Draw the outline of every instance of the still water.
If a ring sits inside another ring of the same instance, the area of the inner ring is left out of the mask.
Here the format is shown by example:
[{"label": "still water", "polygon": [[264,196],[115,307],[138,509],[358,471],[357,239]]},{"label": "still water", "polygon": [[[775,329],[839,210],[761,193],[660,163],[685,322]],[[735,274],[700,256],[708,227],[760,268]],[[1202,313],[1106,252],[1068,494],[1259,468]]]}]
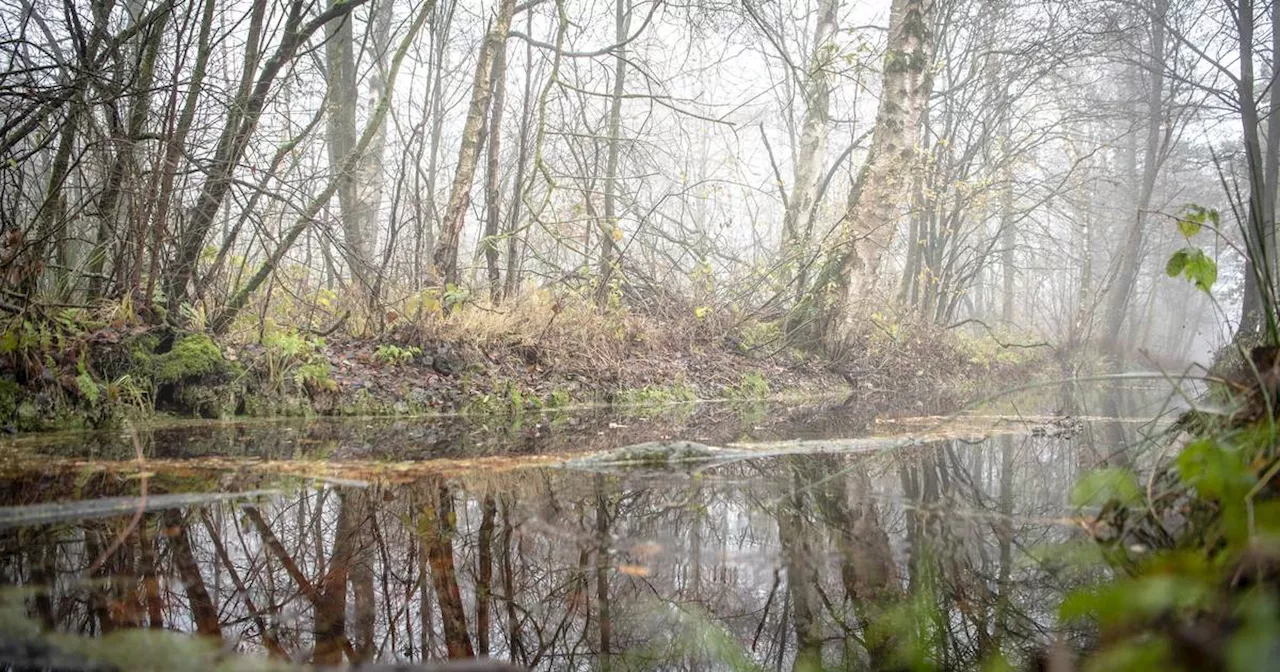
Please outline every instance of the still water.
[{"label": "still water", "polygon": [[[177,425],[148,431],[12,439],[0,445],[0,584],[21,616],[45,630],[95,638],[127,629],[162,629],[203,635],[223,648],[307,663],[408,662],[485,655],[536,669],[861,669],[915,657],[945,668],[974,667],[997,652],[1016,662],[1069,633],[1054,618],[1061,594],[1098,573],[1069,559],[1083,543],[1068,499],[1075,479],[1089,467],[1140,460],[1141,444],[1177,399],[1166,390],[1126,386],[1097,391],[1059,390],[946,418],[911,407],[879,412],[853,404],[713,405],[621,412],[597,410],[478,423],[462,419],[368,420]],[[894,449],[768,457],[686,469],[575,470],[556,466],[558,457],[666,437],[714,443],[860,437],[918,438]],[[1078,423],[1046,424],[1026,417],[1038,413],[1079,417]]]}]

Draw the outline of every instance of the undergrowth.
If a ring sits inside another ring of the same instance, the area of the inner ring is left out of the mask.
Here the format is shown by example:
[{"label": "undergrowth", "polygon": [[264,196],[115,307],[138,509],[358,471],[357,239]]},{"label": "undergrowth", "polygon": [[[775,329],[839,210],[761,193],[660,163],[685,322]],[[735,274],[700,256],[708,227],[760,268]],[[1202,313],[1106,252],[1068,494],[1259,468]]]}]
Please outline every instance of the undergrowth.
[{"label": "undergrowth", "polygon": [[354,297],[323,288],[249,305],[224,335],[207,333],[202,309],[184,305],[181,329],[163,321],[164,310],[128,299],[96,306],[44,312],[35,308],[0,322],[0,361],[4,366],[0,424],[25,429],[112,424],[159,409],[182,415],[400,414],[450,410],[497,413],[602,401],[638,405],[686,402],[704,398],[761,399],[782,393],[836,391],[853,382],[860,394],[935,394],[964,380],[1028,366],[1027,352],[1010,352],[981,333],[944,329],[903,316],[877,315],[838,352],[817,353],[788,345],[780,325],[736,309],[668,296],[641,311],[614,299],[602,310],[589,293],[529,289],[499,304],[456,291],[429,290],[412,294],[375,313]]}]

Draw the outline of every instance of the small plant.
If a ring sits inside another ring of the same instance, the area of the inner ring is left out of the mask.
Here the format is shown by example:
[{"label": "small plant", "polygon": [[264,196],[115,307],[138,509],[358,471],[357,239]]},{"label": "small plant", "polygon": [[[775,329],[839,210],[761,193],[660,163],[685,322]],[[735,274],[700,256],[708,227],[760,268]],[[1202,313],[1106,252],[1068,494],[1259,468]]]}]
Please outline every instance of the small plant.
[{"label": "small plant", "polygon": [[557,388],[550,393],[547,400],[546,405],[551,408],[559,408],[569,406],[572,402],[572,398],[571,394],[568,390],[561,388]]},{"label": "small plant", "polygon": [[759,372],[747,372],[741,376],[738,384],[727,388],[727,396],[732,399],[761,399],[769,396],[770,390],[768,381]]},{"label": "small plant", "polygon": [[422,352],[420,348],[415,346],[402,347],[392,344],[382,344],[376,349],[374,356],[376,360],[385,365],[393,367],[407,363]]},{"label": "small plant", "polygon": [[296,386],[310,390],[329,390],[336,389],[336,384],[329,376],[329,365],[319,351],[324,347],[323,339],[306,337],[291,331],[268,334],[264,339],[266,378],[268,386],[277,391],[282,391],[287,381],[291,380]]},{"label": "small plant", "polygon": [[92,406],[96,406],[101,396],[101,389],[98,384],[88,372],[82,369],[75,379],[79,393]]},{"label": "small plant", "polygon": [[1220,217],[1217,211],[1190,204],[1176,222],[1178,230],[1188,242],[1187,246],[1174,252],[1166,264],[1166,275],[1175,278],[1181,276],[1191,282],[1200,290],[1208,294],[1217,278],[1217,266],[1213,259],[1200,248],[1191,244],[1190,239],[1198,233],[1207,224],[1217,227]]},{"label": "small plant", "polygon": [[446,285],[442,298],[442,302],[444,310],[451,310],[462,305],[470,298],[470,294],[466,288],[450,283]]},{"label": "small plant", "polygon": [[127,373],[102,385],[104,395],[109,402],[123,404],[139,411],[143,411],[151,407],[147,400],[147,394],[143,387],[139,385],[135,379]]},{"label": "small plant", "polygon": [[742,326],[739,330],[738,346],[741,351],[748,352],[766,346],[775,345],[783,339],[783,333],[779,322],[752,322]]},{"label": "small plant", "polygon": [[331,377],[329,363],[321,359],[317,361],[312,361],[297,367],[293,377],[298,387],[314,391],[337,392],[338,388],[337,382]]}]

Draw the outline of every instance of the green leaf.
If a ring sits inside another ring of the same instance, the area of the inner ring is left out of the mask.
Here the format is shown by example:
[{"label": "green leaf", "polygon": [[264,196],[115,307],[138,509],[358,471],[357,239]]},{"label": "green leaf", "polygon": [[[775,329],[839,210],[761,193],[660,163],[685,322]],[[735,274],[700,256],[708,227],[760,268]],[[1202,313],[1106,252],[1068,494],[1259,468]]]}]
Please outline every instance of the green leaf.
[{"label": "green leaf", "polygon": [[1199,233],[1202,227],[1201,223],[1189,217],[1184,217],[1177,220],[1177,226],[1179,231],[1184,237],[1189,238]]},{"label": "green leaf", "polygon": [[1213,583],[1196,577],[1176,574],[1158,574],[1113,582],[1070,593],[1059,607],[1059,617],[1068,622],[1093,618],[1105,626],[1145,620],[1173,611],[1194,610],[1213,598]]},{"label": "green leaf", "polygon": [[1198,248],[1188,259],[1184,271],[1184,275],[1195,284],[1197,288],[1208,294],[1217,278],[1217,270],[1216,263]]},{"label": "green leaf", "polygon": [[1180,249],[1172,254],[1166,265],[1166,274],[1170,277],[1176,277],[1180,275],[1186,264],[1187,256],[1187,249]]},{"label": "green leaf", "polygon": [[1196,489],[1202,498],[1221,501],[1243,499],[1254,483],[1254,477],[1240,451],[1224,449],[1217,441],[1206,437],[1188,444],[1177,457],[1176,463],[1179,474],[1185,484]]},{"label": "green leaf", "polygon": [[1128,470],[1117,468],[1104,468],[1089,472],[1073,488],[1070,499],[1071,503],[1076,507],[1091,506],[1102,506],[1113,499],[1123,504],[1131,504],[1141,500],[1142,494],[1134,474]]},{"label": "green leaf", "polygon": [[1187,247],[1173,252],[1167,263],[1165,271],[1169,277],[1176,277],[1181,275],[1194,284],[1199,290],[1209,293],[1217,277],[1217,267],[1215,261],[1198,248],[1192,247]]}]

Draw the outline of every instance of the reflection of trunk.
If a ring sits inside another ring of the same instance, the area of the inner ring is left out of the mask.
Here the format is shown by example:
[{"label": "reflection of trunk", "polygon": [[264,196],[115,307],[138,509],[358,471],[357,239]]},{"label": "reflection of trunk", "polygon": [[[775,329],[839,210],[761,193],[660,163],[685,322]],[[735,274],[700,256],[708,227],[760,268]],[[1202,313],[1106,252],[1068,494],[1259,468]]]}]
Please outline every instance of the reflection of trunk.
[{"label": "reflection of trunk", "polygon": [[354,554],[358,531],[361,522],[349,496],[340,495],[340,500],[333,546],[325,574],[321,577],[314,602],[315,614],[313,628],[315,642],[312,665],[341,665],[343,653],[347,643],[346,633],[347,585]]},{"label": "reflection of trunk", "polygon": [[432,591],[429,582],[429,565],[425,545],[425,540],[415,546],[418,553],[418,578],[419,610],[421,617],[421,631],[420,644],[423,660],[429,659],[435,655],[435,642],[434,638],[435,628],[431,598]]},{"label": "reflection of trunk", "polygon": [[[886,533],[881,525],[877,508],[871,497],[871,483],[865,469],[853,468],[845,471],[847,477],[830,483],[819,500],[824,516],[832,528],[839,531],[837,542],[841,557],[841,581],[850,604],[864,633],[879,620],[883,608],[902,596],[899,581]],[[874,669],[884,669],[892,650],[892,641],[868,641],[866,651]],[[820,472],[814,474],[815,479],[839,471],[839,465],[829,461]]]},{"label": "reflection of trunk", "polygon": [[482,520],[478,531],[477,552],[476,608],[477,638],[477,653],[486,657],[489,653],[489,636],[492,593],[492,543],[496,510],[496,503],[491,494],[483,498],[482,509]]},{"label": "reflection of trunk", "polygon": [[1013,470],[1014,440],[1012,435],[1006,435],[1000,438],[1001,454],[999,504],[1000,512],[995,531],[999,547],[999,564],[998,571],[995,621],[992,634],[994,638],[989,654],[999,652],[1008,620],[1011,603],[1010,596],[1011,588],[1013,525]]},{"label": "reflection of trunk", "polygon": [[165,515],[165,523],[170,529],[170,553],[188,599],[197,633],[220,638],[221,634],[217,610],[208,592],[192,549],[186,520],[179,512],[170,510]]},{"label": "reflection of trunk", "polygon": [[502,538],[502,581],[508,626],[508,647],[512,660],[527,665],[528,659],[521,637],[520,625],[514,597],[515,585],[514,572],[512,558],[512,538],[514,530],[509,517],[511,503],[508,499],[504,498],[502,510],[503,531]]},{"label": "reflection of trunk", "polygon": [[603,672],[607,672],[612,668],[611,651],[611,635],[612,631],[611,608],[609,593],[609,562],[610,516],[608,508],[608,500],[603,487],[603,476],[596,475],[593,482],[596,502],[595,522],[596,526],[596,591],[599,633],[598,665]]},{"label": "reflection of trunk", "polygon": [[[273,656],[284,660],[288,657],[278,640],[273,629],[269,627],[253,600],[251,595],[223,544],[216,528],[206,512],[202,511],[201,516],[206,532],[209,536],[214,549],[251,617],[258,629],[264,645]],[[268,595],[274,594],[274,589],[268,589]]]},{"label": "reflection of trunk", "polygon": [[[36,543],[34,547],[31,570],[31,584],[39,589],[34,595],[35,611],[44,629],[51,630],[55,627],[54,609],[51,597],[57,573],[56,560],[56,545],[52,543]],[[56,531],[46,528],[36,531],[42,541],[52,542],[57,540]]]},{"label": "reflection of trunk", "polygon": [[[793,622],[797,643],[793,669],[797,672],[816,672],[822,670],[822,630],[819,618],[821,604],[818,592],[818,571],[815,565],[817,558],[814,547],[814,532],[812,523],[805,514],[805,502],[803,494],[806,484],[798,475],[802,463],[796,461],[792,466],[797,471],[792,492],[778,513],[778,526],[782,557],[786,569],[788,590],[791,598]],[[802,456],[799,460],[811,459]]]},{"label": "reflection of trunk", "polygon": [[157,574],[157,564],[156,543],[151,533],[150,520],[144,519],[139,526],[139,541],[141,549],[140,558],[141,562],[140,571],[145,602],[149,620],[149,627],[153,629],[163,629],[164,627],[159,578]]},{"label": "reflection of trunk", "polygon": [[343,498],[343,507],[351,507],[355,527],[353,543],[352,560],[350,567],[350,579],[354,601],[354,615],[355,619],[353,648],[357,657],[353,663],[372,662],[376,652],[375,631],[375,598],[373,566],[374,562],[373,511],[369,490],[355,489],[348,492]]},{"label": "reflection of trunk", "polygon": [[[297,563],[266,523],[257,507],[246,505],[243,509],[247,517],[257,530],[267,550],[279,560],[286,572],[311,604],[316,614],[315,632],[320,633],[320,618],[321,606],[325,600],[322,590],[315,587],[302,572]],[[354,659],[355,655],[344,635],[336,640],[322,640],[326,650],[321,650],[322,639],[316,637],[316,650],[313,654],[313,658],[323,655],[326,659],[335,659],[340,662],[342,652],[346,652],[348,658]],[[349,559],[340,557],[338,553],[347,542],[339,542],[342,533],[349,537],[350,521],[343,521],[340,511],[338,533],[335,534],[335,551],[329,565],[332,571],[340,560],[344,569]],[[299,528],[303,528],[303,521],[301,517],[305,512],[299,507]],[[315,552],[317,557],[323,557],[323,548],[317,548]],[[325,605],[326,615],[331,615],[332,605]],[[312,519],[318,524],[322,517],[317,513]],[[341,648],[336,654],[330,650],[334,645]],[[342,587],[345,602],[345,568]],[[322,582],[329,581],[330,576],[322,577]]]},{"label": "reflection of trunk", "polygon": [[1090,465],[1092,468],[1103,466],[1112,466],[1124,468],[1131,468],[1130,446],[1126,432],[1126,424],[1118,419],[1125,417],[1125,412],[1122,406],[1123,391],[1121,385],[1117,382],[1107,386],[1104,396],[1103,405],[1105,417],[1116,419],[1103,422],[1103,431],[1105,439],[1104,449],[1106,453],[1098,456],[1100,460],[1100,464]]},{"label": "reflection of trunk", "polygon": [[[98,625],[98,634],[107,634],[115,630],[115,623],[109,607],[109,598],[105,589],[110,579],[110,573],[105,562],[101,562],[97,570],[92,573],[89,585],[88,608],[89,612]],[[104,531],[91,528],[86,530],[85,537],[85,550],[88,558],[100,558],[103,550],[99,542],[99,533]],[[94,634],[91,628],[89,634]]]},{"label": "reflection of trunk", "polygon": [[465,613],[458,583],[454,558],[453,539],[456,532],[453,495],[446,486],[439,486],[438,501],[433,517],[429,511],[422,519],[423,536],[434,586],[442,617],[445,642],[449,658],[469,658],[475,655],[467,629]]}]

